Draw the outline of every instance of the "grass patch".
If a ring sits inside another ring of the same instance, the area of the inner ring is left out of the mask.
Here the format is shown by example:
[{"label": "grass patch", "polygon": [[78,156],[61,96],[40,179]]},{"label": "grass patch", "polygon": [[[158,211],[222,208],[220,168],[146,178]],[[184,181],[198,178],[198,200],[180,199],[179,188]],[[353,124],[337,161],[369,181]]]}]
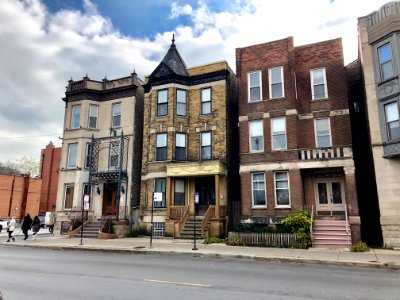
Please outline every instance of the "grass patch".
[{"label": "grass patch", "polygon": [[204,240],[204,244],[222,243],[226,241],[225,240],[217,237],[209,237]]},{"label": "grass patch", "polygon": [[351,250],[353,252],[366,252],[370,250],[368,246],[365,242],[360,241],[356,243],[357,244],[352,245]]}]

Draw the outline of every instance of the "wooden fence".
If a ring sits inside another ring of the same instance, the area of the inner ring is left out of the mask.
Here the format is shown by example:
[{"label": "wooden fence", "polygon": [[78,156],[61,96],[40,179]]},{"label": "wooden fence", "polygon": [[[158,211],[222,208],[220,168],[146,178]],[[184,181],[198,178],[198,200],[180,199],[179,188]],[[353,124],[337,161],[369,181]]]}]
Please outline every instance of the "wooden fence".
[{"label": "wooden fence", "polygon": [[281,247],[306,248],[306,244],[297,234],[289,233],[249,233],[229,232],[227,242],[228,245],[241,246],[246,246],[269,247]]}]

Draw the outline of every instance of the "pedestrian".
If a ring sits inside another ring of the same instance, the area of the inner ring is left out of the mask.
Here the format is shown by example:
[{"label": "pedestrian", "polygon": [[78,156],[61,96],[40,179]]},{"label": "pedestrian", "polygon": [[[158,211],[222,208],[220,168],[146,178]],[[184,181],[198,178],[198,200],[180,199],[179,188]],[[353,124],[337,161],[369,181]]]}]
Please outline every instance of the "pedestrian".
[{"label": "pedestrian", "polygon": [[15,238],[12,235],[12,234],[15,229],[16,223],[15,216],[13,216],[9,222],[7,229],[8,234],[8,238],[7,242],[10,242],[10,239],[12,239],[14,243],[15,242]]},{"label": "pedestrian", "polygon": [[32,224],[32,217],[31,219],[30,214],[27,214],[24,218],[21,228],[22,228],[22,232],[24,233],[24,240],[28,239],[28,232],[31,228]]},{"label": "pedestrian", "polygon": [[39,231],[40,229],[40,221],[37,215],[36,215],[33,220],[32,224],[33,238],[35,241],[36,239],[36,235]]}]

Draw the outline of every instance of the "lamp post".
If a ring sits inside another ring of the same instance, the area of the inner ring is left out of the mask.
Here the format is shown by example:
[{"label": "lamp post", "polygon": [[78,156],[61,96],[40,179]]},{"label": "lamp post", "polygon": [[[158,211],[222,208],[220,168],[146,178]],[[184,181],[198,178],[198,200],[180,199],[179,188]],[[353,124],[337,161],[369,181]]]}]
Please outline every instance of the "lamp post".
[{"label": "lamp post", "polygon": [[153,214],[154,200],[155,196],[156,198],[156,193],[153,193],[152,201],[151,206],[151,226],[150,230],[151,228],[150,237],[150,244],[149,248],[153,248],[152,244],[153,234]]},{"label": "lamp post", "polygon": [[199,193],[197,192],[195,192],[194,201],[194,229],[193,233],[194,243],[194,248],[193,246],[192,250],[198,250],[197,246],[196,245],[196,221],[197,209],[199,202]]}]

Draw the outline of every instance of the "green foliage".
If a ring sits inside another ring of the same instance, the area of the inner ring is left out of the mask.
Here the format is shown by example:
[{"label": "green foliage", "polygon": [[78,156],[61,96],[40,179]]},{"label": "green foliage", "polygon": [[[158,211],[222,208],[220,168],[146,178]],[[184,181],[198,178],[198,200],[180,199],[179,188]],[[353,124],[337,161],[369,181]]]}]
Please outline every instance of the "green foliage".
[{"label": "green foliage", "polygon": [[352,245],[351,251],[354,252],[365,252],[369,251],[369,247],[368,246],[365,242],[360,241],[359,240],[356,244]]},{"label": "green foliage", "polygon": [[299,235],[301,240],[308,246],[312,246],[312,240],[310,232],[310,226],[312,225],[312,221],[310,212],[305,210],[300,210],[291,213],[286,217],[281,220],[282,225],[290,232],[295,233]]},{"label": "green foliage", "polygon": [[108,233],[112,234],[115,233],[113,221],[111,219],[107,219],[104,223],[102,227],[102,230],[100,230],[104,233]]},{"label": "green foliage", "polygon": [[78,228],[82,225],[82,221],[80,220],[75,220],[77,221],[73,222],[72,229],[73,230],[77,229]]},{"label": "green foliage", "polygon": [[231,237],[229,238],[228,238],[226,242],[228,244],[226,245],[235,246],[243,246],[244,244],[242,240],[240,238],[236,237]]},{"label": "green foliage", "polygon": [[276,232],[276,229],[267,225],[255,224],[241,224],[237,226],[236,226],[234,231],[237,232],[260,233],[272,233]]},{"label": "green foliage", "polygon": [[138,237],[139,235],[139,231],[137,230],[132,230],[131,232],[127,234],[127,237]]},{"label": "green foliage", "polygon": [[209,237],[204,240],[204,244],[220,243],[226,242],[224,241],[226,240],[216,237]]}]

